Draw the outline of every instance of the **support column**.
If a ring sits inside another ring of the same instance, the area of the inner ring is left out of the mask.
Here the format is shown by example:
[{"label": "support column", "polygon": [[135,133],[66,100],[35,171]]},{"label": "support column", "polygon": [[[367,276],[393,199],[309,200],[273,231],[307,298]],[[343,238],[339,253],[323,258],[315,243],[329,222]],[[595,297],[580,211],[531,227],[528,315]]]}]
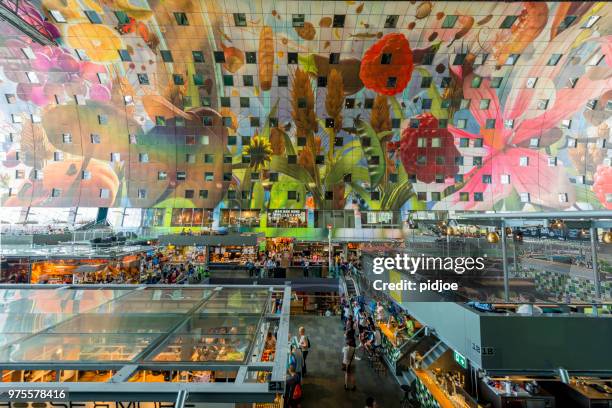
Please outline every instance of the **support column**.
[{"label": "support column", "polygon": [[509,278],[507,253],[506,242],[506,230],[505,232],[506,225],[504,219],[501,222],[501,234],[502,256],[503,275],[504,285],[504,298],[505,302],[510,302],[509,293]]},{"label": "support column", "polygon": [[597,228],[591,225],[590,232],[591,251],[592,257],[592,265],[594,277],[595,291],[596,296],[597,300],[601,300],[601,285],[598,267],[597,248],[598,239],[597,232]]}]

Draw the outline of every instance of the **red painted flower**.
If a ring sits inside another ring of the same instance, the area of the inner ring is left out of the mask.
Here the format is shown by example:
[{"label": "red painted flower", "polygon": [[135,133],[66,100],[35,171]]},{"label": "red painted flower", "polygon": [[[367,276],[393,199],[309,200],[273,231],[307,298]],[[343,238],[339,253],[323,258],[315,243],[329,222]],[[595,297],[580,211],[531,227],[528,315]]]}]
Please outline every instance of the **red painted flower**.
[{"label": "red painted flower", "polygon": [[430,113],[426,113],[416,116],[419,121],[419,128],[407,128],[403,130],[399,146],[399,156],[408,174],[415,174],[418,180],[427,183],[432,183],[438,174],[443,175],[444,179],[450,178],[457,174],[459,169],[455,162],[455,157],[460,155],[454,143],[454,139],[448,129],[438,129],[438,120]]},{"label": "red painted flower", "polygon": [[604,206],[607,210],[612,210],[612,202],[608,202],[607,195],[612,194],[612,167],[607,166],[599,165],[595,174],[594,179],[593,190],[599,200]]},{"label": "red painted flower", "polygon": [[[366,51],[361,62],[360,73],[360,77],[366,88],[373,90],[378,93],[388,95],[394,95],[404,90],[410,81],[413,70],[413,55],[408,41],[404,35],[399,33],[391,33],[384,36]],[[390,61],[386,61],[390,55]]]}]

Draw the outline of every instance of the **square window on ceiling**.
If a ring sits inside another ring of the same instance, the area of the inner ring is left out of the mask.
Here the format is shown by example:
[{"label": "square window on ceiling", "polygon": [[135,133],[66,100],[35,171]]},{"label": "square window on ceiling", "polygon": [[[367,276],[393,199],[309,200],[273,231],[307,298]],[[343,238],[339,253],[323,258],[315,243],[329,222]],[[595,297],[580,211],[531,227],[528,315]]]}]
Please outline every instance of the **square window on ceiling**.
[{"label": "square window on ceiling", "polygon": [[297,164],[297,156],[295,155],[289,155],[288,154],[287,159],[288,164]]},{"label": "square window on ceiling", "polygon": [[113,162],[120,162],[120,153],[116,152],[112,152],[110,155],[110,161]]},{"label": "square window on ceiling", "polygon": [[505,62],[504,66],[505,65],[515,65],[520,56],[520,54],[510,54]]},{"label": "square window on ceiling", "polygon": [[431,86],[432,82],[432,77],[430,76],[426,76],[422,78],[421,81],[420,87],[423,88],[428,88]]},{"label": "square window on ceiling", "polygon": [[530,141],[529,146],[534,148],[539,147],[540,141],[540,139],[536,137],[532,137],[534,138],[530,138]]},{"label": "square window on ceiling", "polygon": [[343,181],[346,183],[350,183],[352,180],[352,175],[349,173],[343,175]]},{"label": "square window on ceiling", "polygon": [[483,162],[483,161],[482,157],[478,156],[474,156],[472,159],[473,165],[478,167],[482,166]]},{"label": "square window on ceiling", "polygon": [[482,82],[482,77],[478,76],[474,76],[471,83],[471,87],[474,88],[479,88]]},{"label": "square window on ceiling", "polygon": [[195,145],[196,140],[195,135],[186,135],[185,138],[185,145]]},{"label": "square window on ceiling", "polygon": [[147,197],[147,190],[143,188],[139,188],[137,193],[138,195],[138,199],[146,199]]},{"label": "square window on ceiling", "polygon": [[306,108],[307,106],[307,102],[306,98],[302,97],[299,97],[297,103],[298,101],[298,108]]},{"label": "square window on ceiling", "polygon": [[567,28],[575,21],[577,17],[574,15],[567,15],[559,24],[558,29],[559,31],[563,30]]},{"label": "square window on ceiling", "polygon": [[210,139],[208,135],[204,135],[200,136],[200,144],[203,145],[209,145],[210,143]]},{"label": "square window on ceiling", "polygon": [[371,109],[373,108],[373,104],[374,100],[373,98],[365,98],[364,101],[364,108],[367,109]]},{"label": "square window on ceiling", "polygon": [[507,29],[511,28],[513,24],[514,24],[518,17],[519,16],[513,15],[509,15],[511,16],[506,16],[502,22],[499,28],[503,29]]},{"label": "square window on ceiling", "polygon": [[100,72],[101,73],[97,73],[97,75],[99,83],[103,84],[109,82],[108,74]]},{"label": "square window on ceiling", "polygon": [[102,21],[100,17],[95,11],[91,10],[84,10],[84,12],[87,17],[92,24],[98,24],[102,23]]},{"label": "square window on ceiling", "polygon": [[188,26],[189,24],[189,22],[186,13],[182,12],[174,12],[174,15],[177,25],[182,26]]},{"label": "square window on ceiling", "polygon": [[210,182],[214,181],[214,173],[212,172],[205,172],[204,175],[204,180],[208,182]]},{"label": "square window on ceiling", "polygon": [[260,125],[260,118],[258,117],[251,117],[250,120],[250,126],[253,127],[259,127]]},{"label": "square window on ceiling", "polygon": [[389,29],[390,28],[396,28],[399,19],[399,15],[388,15],[385,20],[384,27],[385,28]]},{"label": "square window on ceiling", "polygon": [[476,138],[475,140],[474,138],[473,145],[474,147],[479,148],[483,147],[483,138]]},{"label": "square window on ceiling", "polygon": [[595,55],[587,61],[587,65],[590,66],[598,66],[604,60],[605,56],[606,55],[601,54],[597,54]]},{"label": "square window on ceiling", "polygon": [[277,85],[280,87],[287,87],[288,85],[288,76],[279,75],[277,78]]},{"label": "square window on ceiling", "polygon": [[61,193],[61,189],[55,188],[53,188],[52,191],[51,196],[54,198],[60,197]]},{"label": "square window on ceiling", "polygon": [[451,78],[449,77],[444,77],[441,79],[440,86],[440,87],[445,89],[450,87],[451,82]]},{"label": "square window on ceiling", "polygon": [[315,164],[320,165],[324,164],[325,158],[325,156],[323,155],[317,155],[315,159]]},{"label": "square window on ceiling", "polygon": [[[32,60],[32,59],[36,59],[36,55],[34,53],[31,48],[27,47],[26,48],[22,48],[22,51],[26,58]],[[77,53],[78,55],[78,52]]]},{"label": "square window on ceiling", "polygon": [[441,146],[441,138],[439,137],[435,137],[431,138],[431,147],[434,148],[440,148]]},{"label": "square window on ceiling", "polygon": [[333,17],[333,19],[332,26],[335,28],[340,28],[344,27],[345,21],[345,15],[336,15],[336,13]]},{"label": "square window on ceiling", "polygon": [[388,88],[395,88],[397,84],[397,78],[395,77],[387,77],[387,81],[386,86]]},{"label": "square window on ceiling", "polygon": [[229,97],[221,97],[220,99],[220,103],[221,107],[231,107],[231,98]]},{"label": "square window on ceiling", "polygon": [[184,193],[184,198],[189,199],[195,198],[194,197],[195,191],[192,189],[186,189]]},{"label": "square window on ceiling", "polygon": [[519,159],[519,166],[524,167],[528,166],[529,164],[529,158],[526,156],[521,156]]},{"label": "square window on ceiling", "polygon": [[66,19],[65,18],[61,12],[57,10],[51,10],[49,11],[54,20],[59,23],[66,23]]},{"label": "square window on ceiling", "polygon": [[216,63],[225,63],[225,56],[224,51],[214,51],[213,56],[214,54],[214,59]]},{"label": "square window on ceiling", "polygon": [[460,138],[459,141],[459,146],[463,148],[465,148],[469,147],[469,138]]},{"label": "square window on ceiling", "polygon": [[467,192],[460,192],[459,198],[461,202],[465,202],[469,201],[469,193]]},{"label": "square window on ceiling", "polygon": [[298,53],[296,52],[288,52],[287,55],[287,63],[290,64],[298,64]]},{"label": "square window on ceiling", "polygon": [[371,200],[375,201],[379,201],[380,199],[380,192],[378,191],[373,191],[369,194],[371,195]]},{"label": "square window on ceiling", "polygon": [[228,137],[228,143],[227,141],[228,146],[235,146],[237,143],[237,136],[233,135],[229,136]]},{"label": "square window on ceiling", "polygon": [[250,51],[249,52],[245,52],[245,59],[247,64],[255,64],[257,63],[257,59],[256,52]]},{"label": "square window on ceiling", "polygon": [[235,13],[233,14],[234,22],[235,26],[240,27],[245,27],[247,26],[247,22],[245,13]]},{"label": "square window on ceiling", "polygon": [[588,101],[587,100],[586,106],[588,109],[593,110],[596,108],[598,102],[597,99],[592,99]]},{"label": "square window on ceiling", "polygon": [[292,14],[292,26],[295,27],[303,27],[305,22],[305,15],[303,14]]},{"label": "square window on ceiling", "polygon": [[562,54],[552,54],[547,63],[548,66],[553,66],[557,65],[562,56]]},{"label": "square window on ceiling", "polygon": [[184,171],[177,171],[176,176],[177,181],[185,181],[186,179],[186,172]]},{"label": "square window on ceiling", "polygon": [[240,97],[240,107],[243,108],[249,108],[250,106],[250,98],[248,97]]},{"label": "square window on ceiling", "polygon": [[439,119],[438,122],[438,128],[441,129],[446,129],[448,126],[448,119]]},{"label": "square window on ceiling", "polygon": [[600,16],[596,15],[591,15],[587,20],[582,26],[581,28],[591,28],[600,18]]},{"label": "square window on ceiling", "polygon": [[510,184],[510,175],[508,174],[503,174],[500,176],[500,180],[501,184]]},{"label": "square window on ceiling", "polygon": [[578,145],[578,141],[576,138],[568,137],[567,140],[567,147],[576,148]]},{"label": "square window on ceiling", "polygon": [[243,75],[243,86],[253,86],[254,84],[254,79],[252,75]]},{"label": "square window on ceiling", "polygon": [[72,134],[70,133],[63,133],[62,136],[62,142],[65,144],[71,144],[72,142]]},{"label": "square window on ceiling", "polygon": [[443,99],[440,103],[440,107],[443,109],[448,109],[450,107],[451,101],[448,99]]},{"label": "square window on ceiling", "polygon": [[573,77],[575,78],[570,78],[568,79],[568,83],[567,87],[570,88],[575,88],[576,85],[579,79],[578,77]]},{"label": "square window on ceiling", "polygon": [[458,119],[457,122],[457,128],[461,129],[465,129],[467,124],[467,120],[465,119]]},{"label": "square window on ceiling", "polygon": [[139,162],[143,163],[147,163],[149,162],[149,158],[148,153],[139,153]]},{"label": "square window on ceiling", "polygon": [[572,121],[570,119],[566,119],[561,121],[561,125],[563,128],[570,129],[571,127]]},{"label": "square window on ceiling", "polygon": [[535,88],[536,84],[537,84],[538,78],[536,77],[529,77],[531,78],[527,78],[526,83],[526,88]]},{"label": "square window on ceiling", "polygon": [[99,114],[101,115],[98,115],[98,122],[100,125],[104,125],[108,124],[108,116],[103,114]]},{"label": "square window on ceiling", "polygon": [[202,51],[192,51],[192,56],[194,63],[203,63],[205,62],[204,55]]},{"label": "square window on ceiling", "polygon": [[492,77],[491,82],[491,88],[500,88],[501,84],[503,80],[503,77]]},{"label": "square window on ceiling", "polygon": [[232,181],[232,173],[230,172],[227,172],[223,173],[223,179],[221,180],[226,181]]},{"label": "square window on ceiling", "polygon": [[99,190],[99,197],[104,199],[108,199],[110,196],[110,190],[105,188],[103,188]]},{"label": "square window on ceiling", "polygon": [[459,166],[463,166],[464,164],[464,157],[462,156],[456,156],[455,159],[455,165]]},{"label": "square window on ceiling", "polygon": [[344,143],[343,137],[339,136],[336,136],[334,140],[334,146],[337,147],[342,147]]},{"label": "square window on ceiling", "polygon": [[456,184],[457,183],[463,183],[464,181],[464,175],[462,174],[455,174],[454,179]]},{"label": "square window on ceiling", "polygon": [[325,76],[318,76],[317,79],[317,86],[320,87],[326,87],[327,85],[327,77]]},{"label": "square window on ceiling", "polygon": [[469,109],[471,101],[470,99],[462,99],[460,102],[459,110],[460,109]]},{"label": "square window on ceiling", "polygon": [[605,110],[608,111],[612,111],[612,99],[607,101]]},{"label": "square window on ceiling", "polygon": [[16,102],[16,98],[14,94],[5,94],[5,99],[6,97],[7,104],[14,104]]},{"label": "square window on ceiling", "polygon": [[481,99],[480,102],[479,107],[481,110],[485,110],[489,109],[490,103],[491,102],[490,99]]},{"label": "square window on ceiling", "polygon": [[325,127],[329,129],[332,128],[334,128],[335,122],[334,118],[326,118],[325,121]]},{"label": "square window on ceiling", "polygon": [[194,85],[199,86],[203,86],[204,84],[204,78],[203,74],[199,73],[194,73],[192,79],[193,77],[193,81]]},{"label": "square window on ceiling", "polygon": [[421,106],[423,110],[427,110],[431,109],[432,105],[432,99],[426,98],[425,97],[422,101]]},{"label": "square window on ceiling", "polygon": [[387,65],[391,64],[392,54],[390,53],[383,53],[381,56],[381,65]]},{"label": "square window on ceiling", "polygon": [[391,121],[391,127],[394,129],[399,129],[401,124],[401,119],[399,118],[392,118]]},{"label": "square window on ceiling", "polygon": [[442,28],[447,28],[445,29],[452,28],[453,28],[458,18],[458,16],[456,15],[447,15],[444,20],[442,26]]},{"label": "square window on ceiling", "polygon": [[488,129],[495,129],[496,120],[493,118],[488,118],[490,119],[486,119],[485,128]]},{"label": "square window on ceiling", "polygon": [[529,203],[530,201],[530,194],[526,192],[524,193],[520,193],[520,201],[523,203]]},{"label": "square window on ceiling", "polygon": [[435,55],[434,53],[426,53],[423,58],[422,65],[431,65],[433,62]]},{"label": "square window on ceiling", "polygon": [[129,17],[126,12],[122,11],[114,11],[114,14],[119,24],[127,24],[130,22]]},{"label": "square window on ceiling", "polygon": [[34,72],[26,72],[26,76],[28,79],[30,83],[39,83],[39,80],[37,74]]},{"label": "square window on ceiling", "polygon": [[101,138],[99,134],[91,134],[90,136],[90,140],[92,144],[100,144],[101,142]]},{"label": "square window on ceiling", "polygon": [[473,197],[474,201],[477,202],[482,202],[484,197],[482,192],[474,192]]},{"label": "square window on ceiling", "polygon": [[347,109],[353,109],[355,105],[355,99],[353,98],[349,98],[345,99],[344,107]]},{"label": "square window on ceiling", "polygon": [[214,163],[214,155],[212,154],[205,154],[204,157],[204,163],[210,164]]},{"label": "square window on ceiling", "polygon": [[[222,126],[227,127],[231,127],[232,125],[232,118],[228,116],[224,116],[221,118]],[[210,125],[208,126],[212,126],[212,119],[213,118],[209,117],[210,121]]]},{"label": "square window on ceiling", "polygon": [[568,197],[567,193],[559,193],[558,195],[559,201],[560,203],[564,203],[568,202]]},{"label": "square window on ceiling", "polygon": [[175,85],[184,85],[184,79],[182,75],[178,74],[173,74],[173,81]]}]

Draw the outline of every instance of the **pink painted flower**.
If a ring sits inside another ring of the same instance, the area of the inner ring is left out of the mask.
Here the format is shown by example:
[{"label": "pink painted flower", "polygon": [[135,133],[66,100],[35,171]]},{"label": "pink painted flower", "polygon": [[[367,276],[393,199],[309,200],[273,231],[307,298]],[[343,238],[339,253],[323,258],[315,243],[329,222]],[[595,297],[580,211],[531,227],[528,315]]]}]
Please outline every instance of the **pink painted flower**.
[{"label": "pink painted flower", "polygon": [[612,202],[608,201],[608,199],[612,194],[612,167],[608,166],[599,165],[595,173],[594,177],[593,190],[599,200],[606,209],[612,210]]},{"label": "pink painted flower", "polygon": [[[89,99],[100,101],[109,101],[111,97],[111,82],[100,83],[98,75],[107,73],[106,67],[87,61],[80,61],[66,50],[59,47],[45,46],[13,40],[9,40],[5,46],[15,54],[21,53],[21,49],[28,47],[33,51],[35,58],[31,60],[24,60],[22,56],[18,58],[5,60],[3,64],[6,77],[10,80],[17,83],[17,94],[20,99],[31,102],[39,106],[44,106],[54,102],[55,95],[71,97],[79,95]],[[23,82],[23,72],[35,72],[38,82]]]},{"label": "pink painted flower", "polygon": [[[449,130],[457,138],[483,138],[483,147],[487,150],[481,166],[474,168],[464,175],[465,185],[459,192],[469,193],[469,202],[457,202],[461,196],[457,193],[452,197],[459,207],[475,210],[489,209],[498,201],[509,196],[515,190],[519,193],[529,193],[529,202],[537,205],[554,208],[570,206],[574,199],[575,193],[563,168],[549,165],[548,156],[537,147],[530,147],[530,139],[546,140],[548,136],[558,137],[560,133],[558,126],[562,120],[571,118],[574,113],[585,106],[586,101],[599,95],[602,89],[609,89],[612,85],[612,80],[593,81],[584,76],[578,82],[575,88],[558,89],[554,98],[548,109],[528,116],[528,109],[534,100],[536,89],[518,88],[512,92],[502,109],[495,89],[490,88],[490,79],[484,79],[480,88],[471,88],[473,73],[463,77],[463,88],[464,98],[472,100],[470,111],[480,127],[480,134],[473,134],[451,126]],[[482,98],[490,100],[489,109],[479,109],[479,102]],[[473,196],[475,192],[483,193],[484,200],[480,202],[473,202]],[[485,129],[487,119],[495,119],[494,129]],[[504,121],[513,121],[512,126],[505,126]]]}]

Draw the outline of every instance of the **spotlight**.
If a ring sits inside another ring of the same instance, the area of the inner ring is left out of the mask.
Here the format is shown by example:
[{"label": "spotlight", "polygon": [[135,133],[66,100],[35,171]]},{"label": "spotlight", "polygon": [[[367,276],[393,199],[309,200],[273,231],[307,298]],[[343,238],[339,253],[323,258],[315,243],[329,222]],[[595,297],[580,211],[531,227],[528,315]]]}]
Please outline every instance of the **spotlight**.
[{"label": "spotlight", "polygon": [[604,233],[602,237],[602,241],[607,244],[611,244],[612,242],[612,232],[608,231]]},{"label": "spotlight", "polygon": [[490,243],[494,244],[499,242],[499,235],[495,232],[489,232],[486,237],[487,241]]}]

